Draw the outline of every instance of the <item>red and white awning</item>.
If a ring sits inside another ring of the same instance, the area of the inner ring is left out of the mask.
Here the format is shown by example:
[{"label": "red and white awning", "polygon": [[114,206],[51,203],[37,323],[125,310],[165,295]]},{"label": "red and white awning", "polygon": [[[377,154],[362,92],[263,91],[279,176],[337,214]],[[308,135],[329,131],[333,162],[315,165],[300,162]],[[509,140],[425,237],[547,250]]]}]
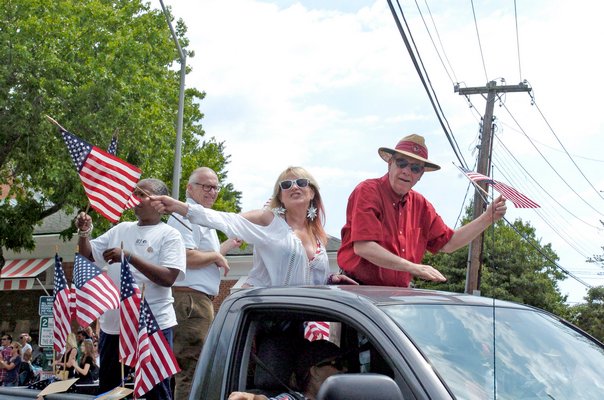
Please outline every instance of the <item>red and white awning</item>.
[{"label": "red and white awning", "polygon": [[45,258],[43,259],[23,259],[7,260],[0,273],[0,278],[4,279],[11,278],[33,278],[54,264],[54,258]]},{"label": "red and white awning", "polygon": [[35,279],[4,279],[0,280],[0,286],[4,291],[13,290],[25,290],[32,289],[34,284]]}]

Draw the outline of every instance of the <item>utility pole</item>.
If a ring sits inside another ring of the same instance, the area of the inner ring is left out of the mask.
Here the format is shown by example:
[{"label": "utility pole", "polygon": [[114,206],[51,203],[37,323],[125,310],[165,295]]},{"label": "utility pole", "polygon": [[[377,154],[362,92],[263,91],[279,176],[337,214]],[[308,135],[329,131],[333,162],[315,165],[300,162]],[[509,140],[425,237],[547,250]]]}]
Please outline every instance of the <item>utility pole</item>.
[{"label": "utility pole", "polygon": [[[493,133],[492,129],[493,121],[493,111],[496,98],[498,93],[519,92],[528,92],[531,90],[526,83],[520,83],[517,85],[503,85],[497,86],[497,81],[489,81],[485,87],[461,88],[456,84],[454,91],[465,96],[475,94],[487,95],[487,99],[485,113],[483,119],[483,126],[477,164],[477,172],[490,177],[491,163],[491,157],[493,141]],[[481,234],[471,242],[469,246],[468,257],[468,263],[466,275],[465,293],[480,295],[480,272],[484,234]],[[483,213],[485,203],[480,192],[476,188],[475,193],[473,207],[473,219],[475,219]],[[480,182],[479,186],[486,191],[486,182]]]},{"label": "utility pole", "polygon": [[184,105],[185,80],[186,72],[186,53],[182,50],[175,31],[170,20],[170,17],[168,12],[164,5],[163,0],[159,0],[168,25],[170,29],[172,37],[177,49],[180,60],[181,67],[180,70],[180,81],[179,98],[177,122],[177,128],[175,146],[175,156],[173,168],[172,197],[178,200],[179,198],[179,189],[181,174],[182,133],[183,127]]}]

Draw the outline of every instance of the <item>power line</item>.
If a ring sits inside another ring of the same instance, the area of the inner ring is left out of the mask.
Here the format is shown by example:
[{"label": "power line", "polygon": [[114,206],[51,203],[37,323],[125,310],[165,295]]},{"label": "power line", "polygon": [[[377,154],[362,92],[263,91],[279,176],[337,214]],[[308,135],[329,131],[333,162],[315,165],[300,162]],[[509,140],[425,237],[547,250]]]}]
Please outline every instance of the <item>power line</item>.
[{"label": "power line", "polygon": [[579,199],[589,207],[600,215],[604,216],[602,213],[595,208],[581,196],[576,192],[574,188],[564,179],[556,169],[549,161],[545,156],[532,141],[530,137],[526,133],[519,124],[515,117],[512,114],[505,104],[506,103],[502,103],[502,107],[506,110],[511,118],[512,118],[523,134],[529,141],[533,147],[539,154],[548,165],[564,183],[572,192],[576,194]]},{"label": "power line", "polygon": [[485,79],[488,83],[489,80],[486,68],[485,60],[484,57],[481,42],[480,35],[477,22],[475,10],[474,5],[474,1],[472,0],[471,1],[473,18],[476,31],[481,58],[485,75]]},{"label": "power line", "polygon": [[[453,85],[457,81],[456,76],[454,80],[449,73],[449,71],[443,60],[430,32],[430,30],[427,25],[420,7],[416,0],[415,3],[420,16],[424,24],[426,30],[438,57],[450,80]],[[425,4],[432,22],[437,37],[444,56],[450,69],[451,69],[451,73],[455,76],[453,69],[444,49],[440,36],[431,12],[426,0]]]},{"label": "power line", "polygon": [[553,129],[541,111],[538,105],[535,101],[533,96],[531,96],[533,104],[535,105],[539,113],[558,142],[562,148],[573,164],[577,169],[590,186],[599,197],[604,200],[604,198],[591,182],[585,175],[578,165],[576,163],[570,154],[566,149]]},{"label": "power line", "polygon": [[435,112],[443,130],[459,162],[465,166],[467,165],[451,130],[448,122],[441,107],[435,92],[432,86],[410,31],[399,1],[397,0],[397,4],[408,33],[405,33],[403,26],[393,5],[391,0],[387,0],[394,19],[409,54]]},{"label": "power line", "polygon": [[523,78],[522,75],[521,65],[520,54],[520,47],[519,38],[518,21],[517,8],[517,4],[516,0],[514,0],[514,11],[515,27],[516,37],[517,47],[518,61],[519,75],[519,79],[521,82]]}]

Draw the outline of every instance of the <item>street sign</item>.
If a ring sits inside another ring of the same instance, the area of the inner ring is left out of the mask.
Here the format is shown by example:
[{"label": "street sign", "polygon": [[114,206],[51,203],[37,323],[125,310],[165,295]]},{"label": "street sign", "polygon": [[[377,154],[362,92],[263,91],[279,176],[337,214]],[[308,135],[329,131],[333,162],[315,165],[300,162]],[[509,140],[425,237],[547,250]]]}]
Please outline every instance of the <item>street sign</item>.
[{"label": "street sign", "polygon": [[39,303],[39,315],[42,316],[52,316],[53,300],[53,296],[40,296]]},{"label": "street sign", "polygon": [[54,318],[50,316],[40,316],[39,337],[39,346],[43,347],[52,346],[53,344],[53,336],[54,322]]}]

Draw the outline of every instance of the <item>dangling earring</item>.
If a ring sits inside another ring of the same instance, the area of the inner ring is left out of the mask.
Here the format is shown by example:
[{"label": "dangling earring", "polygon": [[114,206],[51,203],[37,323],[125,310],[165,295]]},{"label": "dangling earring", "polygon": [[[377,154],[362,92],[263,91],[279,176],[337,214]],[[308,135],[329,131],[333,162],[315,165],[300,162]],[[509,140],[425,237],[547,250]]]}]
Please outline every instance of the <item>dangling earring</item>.
[{"label": "dangling earring", "polygon": [[272,209],[272,210],[275,214],[280,215],[284,215],[286,212],[286,208],[285,208],[281,205],[279,206]]},{"label": "dangling earring", "polygon": [[314,205],[314,200],[311,200],[311,202],[308,209],[307,210],[307,219],[311,220],[309,221],[314,221],[317,215],[317,209]]}]

